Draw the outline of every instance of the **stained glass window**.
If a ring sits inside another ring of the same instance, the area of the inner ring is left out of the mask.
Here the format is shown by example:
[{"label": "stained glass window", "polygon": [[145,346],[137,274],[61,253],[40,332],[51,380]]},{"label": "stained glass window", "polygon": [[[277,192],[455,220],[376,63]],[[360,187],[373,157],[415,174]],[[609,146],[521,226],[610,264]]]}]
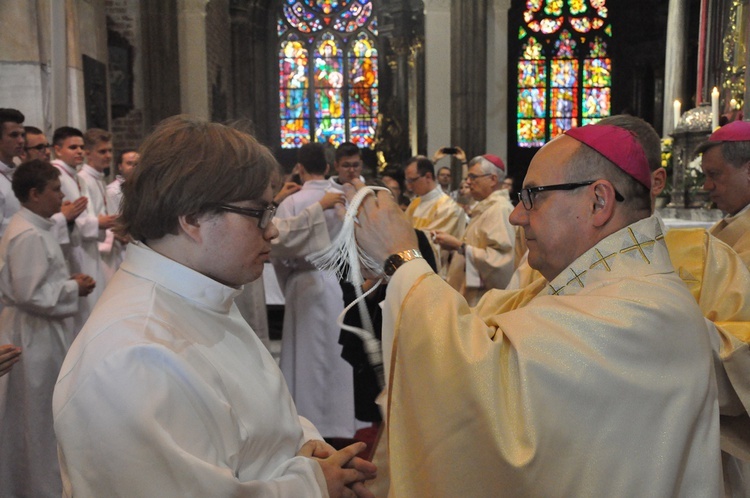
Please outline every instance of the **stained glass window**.
[{"label": "stained glass window", "polygon": [[309,142],[327,142],[336,146],[345,141],[351,141],[361,147],[373,146],[378,112],[378,74],[377,21],[371,0],[283,0],[277,26],[279,41],[279,69],[281,144],[282,148],[295,148]]},{"label": "stained glass window", "polygon": [[522,24],[519,29],[520,51],[518,60],[517,143],[519,147],[539,147],[570,128],[595,122],[611,114],[611,63],[606,46],[611,37],[611,26],[605,0],[527,0]]}]

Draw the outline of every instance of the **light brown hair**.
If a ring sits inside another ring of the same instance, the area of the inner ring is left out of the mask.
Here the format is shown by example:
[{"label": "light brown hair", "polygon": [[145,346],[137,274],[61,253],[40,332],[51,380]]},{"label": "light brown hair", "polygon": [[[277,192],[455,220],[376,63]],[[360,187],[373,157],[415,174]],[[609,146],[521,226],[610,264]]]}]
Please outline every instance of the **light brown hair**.
[{"label": "light brown hair", "polygon": [[261,198],[269,183],[278,179],[278,164],[268,149],[251,136],[236,129],[217,123],[203,122],[180,114],[162,121],[142,145],[140,162],[131,180],[124,184],[118,231],[137,240],[153,240],[177,233],[179,217],[210,212],[213,205]]}]

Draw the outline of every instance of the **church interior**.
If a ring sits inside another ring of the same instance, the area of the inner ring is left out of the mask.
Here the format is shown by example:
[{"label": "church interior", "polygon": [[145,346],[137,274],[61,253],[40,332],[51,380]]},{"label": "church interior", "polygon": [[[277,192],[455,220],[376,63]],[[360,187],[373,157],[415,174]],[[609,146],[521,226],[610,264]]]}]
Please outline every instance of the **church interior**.
[{"label": "church interior", "polygon": [[[60,125],[111,130],[116,149],[137,147],[153,126],[168,116],[182,113],[213,121],[241,121],[291,169],[296,148],[309,141],[337,144],[349,140],[363,147],[367,175],[417,154],[431,155],[442,146],[460,146],[469,157],[488,152],[504,158],[518,189],[529,161],[539,147],[564,130],[623,112],[646,119],[665,139],[678,170],[689,165],[692,147],[710,132],[714,112],[721,123],[742,118],[747,89],[748,2],[744,0],[636,0],[628,2],[595,0],[166,0],[11,0],[4,2],[0,25],[0,100],[18,107],[27,117],[27,122],[49,133]],[[691,201],[680,194],[672,206],[689,206]],[[462,175],[453,174],[456,188]]]}]

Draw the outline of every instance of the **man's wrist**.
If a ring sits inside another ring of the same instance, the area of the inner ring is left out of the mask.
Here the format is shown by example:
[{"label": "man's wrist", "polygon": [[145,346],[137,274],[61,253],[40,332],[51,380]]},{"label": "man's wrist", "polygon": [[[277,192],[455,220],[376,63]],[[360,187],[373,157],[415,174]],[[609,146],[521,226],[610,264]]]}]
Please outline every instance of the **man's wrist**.
[{"label": "man's wrist", "polygon": [[398,268],[407,262],[416,259],[424,258],[418,249],[408,249],[390,255],[383,263],[383,270],[386,276],[388,277],[392,276]]}]

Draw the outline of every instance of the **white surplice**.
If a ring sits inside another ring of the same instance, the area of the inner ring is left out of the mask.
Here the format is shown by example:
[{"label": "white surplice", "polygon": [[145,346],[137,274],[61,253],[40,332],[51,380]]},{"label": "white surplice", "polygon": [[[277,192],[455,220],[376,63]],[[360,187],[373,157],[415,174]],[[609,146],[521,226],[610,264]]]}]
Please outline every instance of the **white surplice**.
[{"label": "white surplice", "polygon": [[490,291],[474,310],[420,259],[402,266],[390,280],[384,308],[384,352],[391,352],[386,435],[391,473],[391,496],[546,496],[712,496],[722,496],[717,390],[708,331],[696,302],[671,265],[658,219],[649,217],[610,235],[577,259],[524,307],[499,314],[497,299],[504,291]]},{"label": "white surplice", "polygon": [[50,231],[55,224],[23,207],[11,220],[0,243],[0,292],[5,308],[0,316],[0,344],[11,343],[21,347],[23,351],[20,360],[7,375],[0,377],[0,496],[59,497],[62,491],[51,409],[54,384],[73,336],[69,321],[63,319],[77,312],[79,300],[77,283],[71,279],[61,250],[55,236]]},{"label": "white surplice", "polygon": [[78,177],[76,170],[61,160],[55,160],[51,163],[60,170],[61,189],[64,195],[64,201],[74,201],[82,196],[87,197],[89,201],[85,210],[77,217],[73,223],[66,223],[60,212],[52,220],[58,220],[56,228],[59,241],[71,273],[82,273],[90,276],[96,280],[96,286],[93,292],[81,300],[79,311],[74,317],[74,326],[76,331],[80,330],[91,312],[99,297],[103,291],[104,285],[101,268],[101,259],[98,248],[99,228],[98,217],[91,199],[91,195],[84,181]]},{"label": "white surplice", "polygon": [[[98,247],[100,258],[99,275],[94,277],[98,284],[95,290],[100,295],[122,262],[123,256],[123,246],[115,237],[112,229],[99,229],[98,242]],[[109,196],[104,180],[104,174],[85,163],[79,173],[79,178],[86,185],[89,196],[89,202],[92,206],[93,211],[97,216],[118,214],[119,205],[114,203]]]},{"label": "white surplice", "polygon": [[20,204],[12,190],[12,176],[15,169],[0,161],[0,237],[2,236],[13,215],[20,210]]},{"label": "white surplice", "polygon": [[[300,414],[312,421],[324,437],[352,437],[356,430],[354,411],[353,372],[351,365],[341,357],[341,346],[338,342],[340,333],[336,319],[344,308],[342,290],[335,275],[319,271],[300,254],[296,257],[274,258],[274,266],[285,297],[285,307],[280,365]],[[319,201],[333,185],[327,180],[313,180],[305,183],[300,191],[286,198],[279,207],[276,217],[287,218],[299,215],[305,209]],[[329,236],[333,238],[340,228],[341,222],[333,210],[327,210],[324,214],[326,218]]]},{"label": "white surplice", "polygon": [[306,433],[275,361],[238,312],[233,300],[241,289],[227,287],[138,243],[131,243],[122,264],[81,333],[77,337],[63,365],[52,402],[66,496],[145,496],[172,497],[195,496],[272,497],[293,496],[308,497],[327,496],[325,479],[316,461],[295,455],[306,439],[320,435]]}]

